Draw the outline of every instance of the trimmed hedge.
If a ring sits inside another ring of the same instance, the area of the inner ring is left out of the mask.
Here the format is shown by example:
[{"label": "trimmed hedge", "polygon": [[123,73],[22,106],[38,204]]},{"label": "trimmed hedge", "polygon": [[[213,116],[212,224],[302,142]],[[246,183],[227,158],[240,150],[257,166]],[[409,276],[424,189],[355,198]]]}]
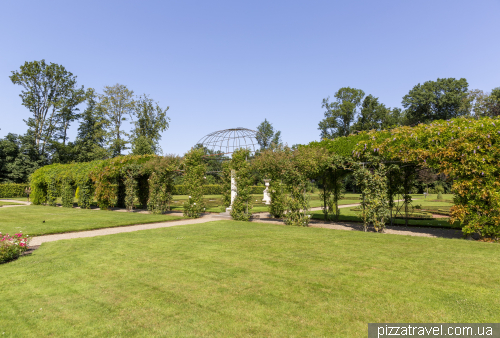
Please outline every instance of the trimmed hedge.
[{"label": "trimmed hedge", "polygon": [[27,184],[5,183],[1,184],[0,185],[0,198],[10,198],[21,197],[25,197],[26,195],[24,192],[25,188],[30,185],[28,184]]},{"label": "trimmed hedge", "polygon": [[[221,185],[204,185],[203,188],[203,194],[206,195],[221,195],[223,190],[223,186]],[[173,191],[173,195],[187,195],[186,187],[183,185],[175,185]],[[265,188],[265,186],[250,186],[251,190],[250,193],[253,194],[262,194]]]}]

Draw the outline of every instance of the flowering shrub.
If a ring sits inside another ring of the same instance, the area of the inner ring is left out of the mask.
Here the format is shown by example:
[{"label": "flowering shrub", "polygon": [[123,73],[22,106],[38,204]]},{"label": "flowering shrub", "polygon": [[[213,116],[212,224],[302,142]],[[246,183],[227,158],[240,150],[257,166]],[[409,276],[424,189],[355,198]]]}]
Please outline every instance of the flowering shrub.
[{"label": "flowering shrub", "polygon": [[4,263],[13,260],[17,258],[24,252],[28,249],[29,241],[30,239],[28,235],[23,235],[22,233],[18,233],[12,236],[5,234],[0,233],[0,263]]}]

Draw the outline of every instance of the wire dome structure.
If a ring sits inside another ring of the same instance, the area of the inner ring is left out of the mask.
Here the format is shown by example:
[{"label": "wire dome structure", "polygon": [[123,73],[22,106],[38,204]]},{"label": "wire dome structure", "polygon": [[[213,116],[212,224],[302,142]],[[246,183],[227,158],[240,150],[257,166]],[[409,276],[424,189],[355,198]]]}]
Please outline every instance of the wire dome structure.
[{"label": "wire dome structure", "polygon": [[234,151],[241,148],[249,149],[252,156],[260,147],[256,138],[258,133],[259,132],[250,129],[238,127],[238,128],[227,129],[213,132],[205,136],[198,141],[198,144],[206,148],[211,154],[211,156],[216,155],[231,156]]}]

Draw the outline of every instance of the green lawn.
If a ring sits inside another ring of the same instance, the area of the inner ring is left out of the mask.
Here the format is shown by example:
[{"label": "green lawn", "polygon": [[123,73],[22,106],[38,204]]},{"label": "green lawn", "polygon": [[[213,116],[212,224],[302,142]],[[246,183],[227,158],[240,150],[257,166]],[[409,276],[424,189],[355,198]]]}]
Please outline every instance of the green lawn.
[{"label": "green lawn", "polygon": [[166,215],[154,215],[122,212],[91,210],[86,210],[67,208],[44,206],[27,206],[12,208],[0,208],[0,232],[9,234],[22,231],[22,232],[31,236],[46,234],[60,233],[112,227],[137,224],[151,223],[181,219],[181,217]]},{"label": "green lawn", "polygon": [[[416,220],[412,219],[408,220],[409,225],[448,228],[461,229],[462,227],[458,221],[451,225],[448,221],[448,218],[438,218],[440,219],[426,220]],[[360,212],[352,210],[349,208],[340,208],[340,214],[339,221],[358,222],[363,222],[360,216]],[[313,219],[324,220],[324,213],[320,210],[318,211],[312,211],[311,213]],[[394,225],[405,225],[405,219],[394,219]],[[450,208],[453,205],[448,203],[443,203]],[[440,206],[441,202],[427,204],[433,205],[437,204]],[[417,201],[413,201],[414,206]],[[420,204],[420,200],[418,203]]]},{"label": "green lawn", "polygon": [[450,322],[498,322],[500,318],[500,245],[469,241],[404,236],[228,221],[208,223],[46,243],[31,255],[0,266],[0,327],[7,337],[334,337],[367,337],[367,322],[431,323]]}]

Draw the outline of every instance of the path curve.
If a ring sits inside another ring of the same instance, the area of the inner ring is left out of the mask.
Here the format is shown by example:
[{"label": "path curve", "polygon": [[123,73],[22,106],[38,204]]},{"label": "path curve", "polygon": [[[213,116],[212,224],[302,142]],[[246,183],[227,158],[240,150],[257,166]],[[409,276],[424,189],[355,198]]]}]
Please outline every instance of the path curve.
[{"label": "path curve", "polygon": [[[123,226],[85,231],[48,235],[33,237],[30,242],[30,246],[38,246],[43,243],[67,239],[101,236],[145,230],[170,227],[181,225],[197,224],[221,220],[231,220],[231,218],[225,217],[218,214],[204,214],[202,217],[194,219],[187,219],[158,223],[142,224],[127,226]],[[436,228],[404,227],[393,227],[386,227],[385,234],[391,234],[406,235],[424,237],[462,238],[462,233],[460,230]],[[363,227],[361,223],[341,222],[324,222],[315,220],[310,223],[311,227],[327,228],[330,229],[356,231],[362,231]],[[283,220],[262,217],[252,219],[252,222],[275,224],[284,224]],[[169,213],[171,215],[180,214],[182,213]]]}]

